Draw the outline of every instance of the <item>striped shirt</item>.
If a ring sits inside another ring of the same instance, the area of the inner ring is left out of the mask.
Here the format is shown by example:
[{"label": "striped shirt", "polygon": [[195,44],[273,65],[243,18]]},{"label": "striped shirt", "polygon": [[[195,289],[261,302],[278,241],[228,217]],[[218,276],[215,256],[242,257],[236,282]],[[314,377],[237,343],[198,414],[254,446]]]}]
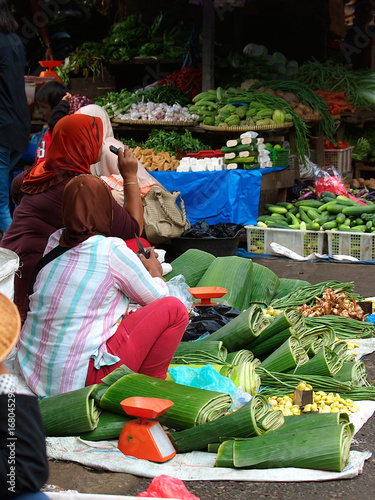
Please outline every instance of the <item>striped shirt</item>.
[{"label": "striped shirt", "polygon": [[[94,358],[95,368],[116,363],[120,359],[107,352],[106,342],[115,332],[129,305],[130,300],[144,306],[168,294],[168,287],[162,279],[152,277],[134,252],[128,248],[123,240],[113,237],[93,236],[50,262],[39,272],[34,287],[34,292],[30,297],[30,309],[20,335],[17,357],[21,372],[30,388],[39,396],[51,396],[84,387],[90,358]],[[62,229],[52,234],[48,242],[45,253],[58,245]]]}]

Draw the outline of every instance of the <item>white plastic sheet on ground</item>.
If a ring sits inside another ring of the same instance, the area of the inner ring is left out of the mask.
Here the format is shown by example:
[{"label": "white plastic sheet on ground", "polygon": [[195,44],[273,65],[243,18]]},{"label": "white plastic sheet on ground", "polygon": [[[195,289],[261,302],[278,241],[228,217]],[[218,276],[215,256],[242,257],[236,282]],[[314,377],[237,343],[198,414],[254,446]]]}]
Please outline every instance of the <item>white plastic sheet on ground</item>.
[{"label": "white plastic sheet on ground", "polygon": [[[47,451],[49,459],[71,461],[100,470],[129,473],[138,476],[152,478],[162,474],[166,474],[182,480],[196,481],[228,480],[270,482],[319,481],[345,479],[350,479],[362,473],[365,461],[373,454],[368,451],[364,452],[354,451],[350,452],[349,462],[343,472],[332,472],[308,469],[290,468],[250,470],[225,468],[215,468],[216,453],[192,452],[184,454],[178,454],[168,462],[161,464],[126,456],[117,448],[117,440],[110,441],[90,442],[82,440],[77,437],[47,438]],[[373,414],[375,410],[375,401],[361,401],[355,403],[361,408],[358,412],[351,415],[350,420],[354,424],[356,433]]]}]

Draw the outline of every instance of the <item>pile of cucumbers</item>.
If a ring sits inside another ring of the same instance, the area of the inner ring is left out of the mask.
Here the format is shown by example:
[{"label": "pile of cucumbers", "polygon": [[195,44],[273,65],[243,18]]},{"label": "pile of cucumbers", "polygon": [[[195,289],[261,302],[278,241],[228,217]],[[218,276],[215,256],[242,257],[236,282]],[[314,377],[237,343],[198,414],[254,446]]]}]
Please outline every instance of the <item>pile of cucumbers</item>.
[{"label": "pile of cucumbers", "polygon": [[365,205],[363,205],[342,195],[336,195],[330,192],[323,192],[319,200],[301,200],[294,203],[282,202],[275,204],[266,204],[265,207],[268,213],[257,218],[257,225],[260,227],[265,227],[281,229],[294,229],[320,231],[340,231],[366,233],[375,233],[375,203],[369,202]]},{"label": "pile of cucumbers", "polygon": [[279,109],[273,109],[258,101],[254,101],[250,103],[232,102],[225,90],[220,87],[197,94],[193,99],[193,104],[188,105],[189,112],[199,116],[198,121],[206,125],[224,127],[249,126],[249,127],[270,125],[281,124],[285,122],[291,122],[293,119],[291,115]]}]

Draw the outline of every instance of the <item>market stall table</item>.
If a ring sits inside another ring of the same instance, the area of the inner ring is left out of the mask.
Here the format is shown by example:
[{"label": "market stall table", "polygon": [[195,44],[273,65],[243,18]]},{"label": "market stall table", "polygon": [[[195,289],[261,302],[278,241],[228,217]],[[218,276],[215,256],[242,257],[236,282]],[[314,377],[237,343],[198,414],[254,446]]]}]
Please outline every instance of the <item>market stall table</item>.
[{"label": "market stall table", "polygon": [[[199,221],[206,220],[209,224],[224,223],[231,223],[248,225],[256,223],[260,208],[261,192],[268,190],[276,197],[286,197],[286,188],[293,185],[295,177],[295,171],[293,167],[274,167],[265,169],[244,170],[240,169],[215,171],[181,172],[161,172],[155,171],[151,174],[169,191],[180,191],[185,204],[187,216],[192,225]],[[274,199],[273,201],[283,201]]]}]

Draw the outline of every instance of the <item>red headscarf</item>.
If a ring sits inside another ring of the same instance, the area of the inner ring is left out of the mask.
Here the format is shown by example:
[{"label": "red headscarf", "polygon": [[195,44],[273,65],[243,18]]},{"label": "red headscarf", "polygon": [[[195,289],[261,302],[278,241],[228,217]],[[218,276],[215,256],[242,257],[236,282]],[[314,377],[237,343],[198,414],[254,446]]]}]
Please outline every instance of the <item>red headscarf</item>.
[{"label": "red headscarf", "polygon": [[92,236],[97,235],[111,236],[112,214],[112,196],[110,190],[101,178],[93,175],[78,175],[68,182],[65,188],[62,201],[63,207],[63,223],[65,228],[60,238],[60,245],[64,247],[72,248]]},{"label": "red headscarf", "polygon": [[90,174],[90,165],[97,162],[103,139],[103,126],[101,118],[78,114],[73,114],[64,117],[57,123],[53,131],[51,144],[47,152],[45,161],[32,167],[26,175],[21,188],[23,192],[34,194],[44,191],[50,187],[59,183],[65,179],[80,174]]}]

